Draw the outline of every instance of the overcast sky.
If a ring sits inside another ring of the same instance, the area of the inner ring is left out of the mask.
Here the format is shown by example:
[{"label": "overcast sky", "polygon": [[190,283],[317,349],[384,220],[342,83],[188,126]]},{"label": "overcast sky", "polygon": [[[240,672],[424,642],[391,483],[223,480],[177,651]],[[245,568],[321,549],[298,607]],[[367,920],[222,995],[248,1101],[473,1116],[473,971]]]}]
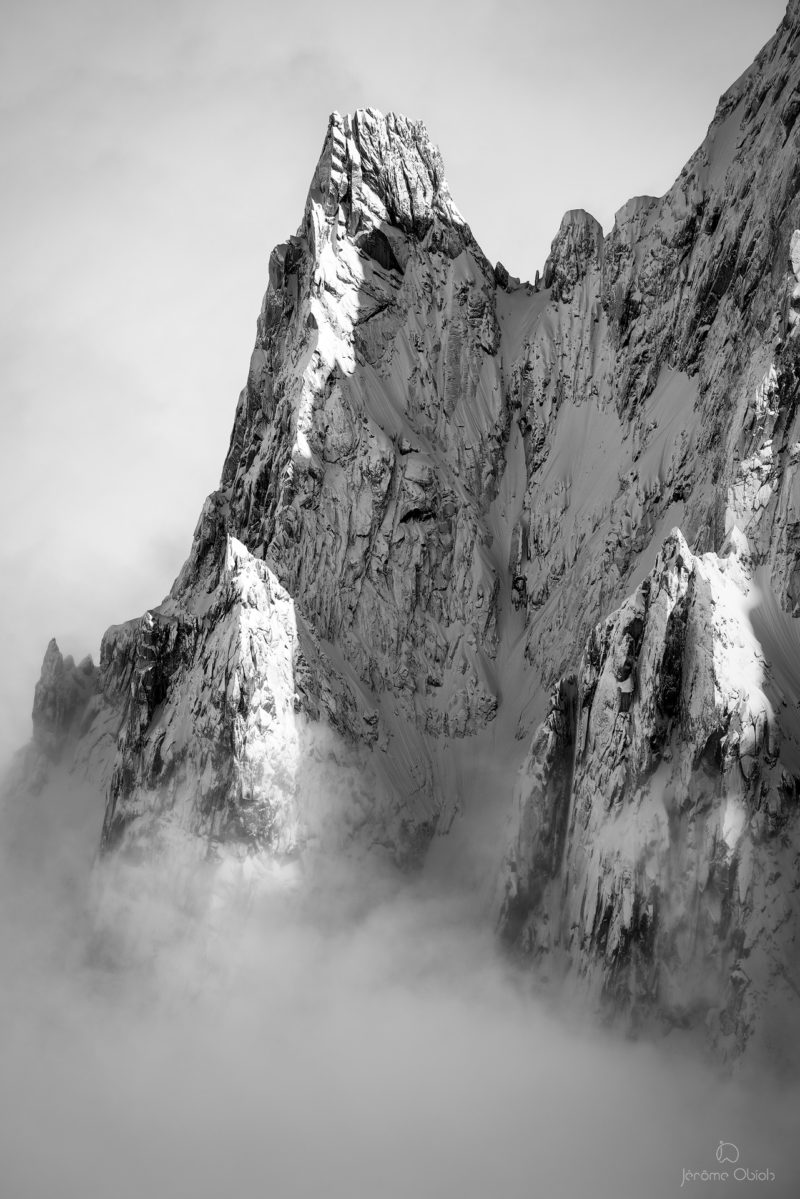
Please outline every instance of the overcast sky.
[{"label": "overcast sky", "polygon": [[271,246],[296,230],[330,111],[369,105],[423,119],[443,152],[452,194],[487,254],[525,278],[540,268],[564,209],[585,206],[608,228],[615,210],[632,194],[664,192],[705,133],[720,93],[744,70],[783,16],[784,0],[407,0],[402,4],[186,0],[5,0],[0,58],[0,132],[4,182],[0,195],[2,434],[0,441],[0,618],[4,632],[0,754],[27,737],[33,685],[50,635],[77,657],[97,650],[104,627],[139,614],[162,599],[185,556],[203,497],[217,484],[238,393],[246,374]]}]

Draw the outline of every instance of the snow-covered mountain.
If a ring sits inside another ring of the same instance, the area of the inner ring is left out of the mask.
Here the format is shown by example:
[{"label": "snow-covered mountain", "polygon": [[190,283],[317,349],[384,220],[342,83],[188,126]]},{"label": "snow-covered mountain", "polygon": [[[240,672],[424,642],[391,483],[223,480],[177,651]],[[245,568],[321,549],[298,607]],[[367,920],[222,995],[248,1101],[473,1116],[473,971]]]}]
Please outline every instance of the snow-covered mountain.
[{"label": "snow-covered mountain", "polygon": [[664,198],[636,197],[621,208],[608,235],[587,212],[566,213],[540,280],[522,284],[488,262],[451,198],[440,156],[421,124],[370,109],[331,118],[298,233],[274,250],[246,385],[240,396],[219,489],[205,501],[188,559],[167,598],[142,617],[105,633],[99,666],[64,659],[51,642],[35,697],[33,742],[19,761],[16,789],[41,789],[57,762],[105,791],[104,850],[170,844],[177,828],[215,854],[322,855],[357,845],[408,867],[439,862],[492,890],[500,933],[545,976],[560,978],[630,1023],[701,1026],[724,1055],[779,1036],[800,1011],[800,623],[800,59],[800,0],[792,0],[777,34],[721,100],[705,140]]}]

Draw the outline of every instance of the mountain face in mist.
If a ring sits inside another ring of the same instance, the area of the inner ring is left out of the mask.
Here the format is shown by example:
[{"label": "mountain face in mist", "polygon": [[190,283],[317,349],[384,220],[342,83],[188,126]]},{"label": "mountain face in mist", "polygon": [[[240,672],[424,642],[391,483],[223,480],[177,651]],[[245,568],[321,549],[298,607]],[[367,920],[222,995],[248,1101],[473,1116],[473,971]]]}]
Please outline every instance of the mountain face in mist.
[{"label": "mountain face in mist", "polygon": [[58,761],[105,789],[104,849],[168,849],[178,830],[214,852],[321,855],[355,847],[415,867],[471,826],[481,885],[492,883],[500,934],[537,969],[633,1025],[699,1026],[725,1056],[782,1035],[798,1011],[800,907],[800,328],[800,2],[793,0],[775,37],[722,99],[706,138],[665,197],[629,200],[607,235],[587,212],[567,212],[537,284],[521,284],[486,259],[450,196],[441,158],[421,124],[370,109],[331,118],[298,233],[273,251],[247,383],[240,396],[219,489],[205,501],[188,559],[166,600],[140,618],[105,633],[99,667],[64,659],[51,642],[34,702],[34,739],[22,763],[26,787],[36,789]]}]

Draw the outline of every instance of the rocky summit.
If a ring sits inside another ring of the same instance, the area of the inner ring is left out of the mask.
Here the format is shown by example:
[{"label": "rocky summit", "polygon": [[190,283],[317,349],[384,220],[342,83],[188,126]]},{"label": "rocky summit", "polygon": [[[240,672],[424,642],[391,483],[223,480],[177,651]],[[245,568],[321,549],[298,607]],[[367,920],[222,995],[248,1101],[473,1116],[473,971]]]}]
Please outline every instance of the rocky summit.
[{"label": "rocky summit", "polygon": [[246,384],[239,398],[219,488],[205,501],[186,563],[162,604],[105,634],[99,666],[72,663],[50,643],[34,704],[34,740],[18,761],[16,790],[40,790],[55,770],[68,770],[104,791],[104,852],[169,852],[176,836],[190,838],[208,854],[311,860],[342,852],[374,853],[408,871],[446,866],[486,891],[499,935],[537,974],[633,1029],[690,1027],[724,1058],[777,1047],[800,1010],[800,0],[792,0],[778,31],[720,102],[706,137],[666,196],[630,199],[607,232],[584,210],[566,213],[540,278],[522,284],[485,257],[450,195],[441,157],[422,124],[371,109],[331,117],[298,232],[274,249]]}]

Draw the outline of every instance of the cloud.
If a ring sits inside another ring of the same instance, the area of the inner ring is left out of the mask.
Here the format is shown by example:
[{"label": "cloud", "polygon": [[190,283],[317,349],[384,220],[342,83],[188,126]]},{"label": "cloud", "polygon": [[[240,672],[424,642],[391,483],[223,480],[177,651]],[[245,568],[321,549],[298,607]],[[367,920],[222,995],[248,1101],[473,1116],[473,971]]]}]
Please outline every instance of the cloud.
[{"label": "cloud", "polygon": [[184,843],[163,862],[110,863],[89,873],[102,805],[73,783],[6,811],[2,843],[13,851],[3,864],[0,951],[4,963],[0,1145],[6,1194],[66,1199],[241,1196],[479,1199],[489,1195],[632,1199],[704,1193],[701,1182],[681,1192],[682,1169],[719,1168],[714,1155],[721,1139],[737,1144],[744,1164],[776,1171],[766,1195],[794,1195],[799,1177],[791,1130],[798,1094],[749,1078],[746,1086],[722,1082],[680,1049],[633,1045],[558,1015],[532,993],[531,980],[501,956],[471,897],[383,873],[368,861],[347,859],[305,878],[251,861],[211,865]]}]

